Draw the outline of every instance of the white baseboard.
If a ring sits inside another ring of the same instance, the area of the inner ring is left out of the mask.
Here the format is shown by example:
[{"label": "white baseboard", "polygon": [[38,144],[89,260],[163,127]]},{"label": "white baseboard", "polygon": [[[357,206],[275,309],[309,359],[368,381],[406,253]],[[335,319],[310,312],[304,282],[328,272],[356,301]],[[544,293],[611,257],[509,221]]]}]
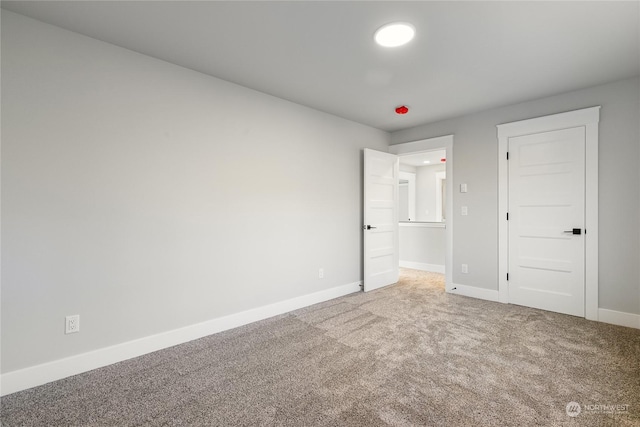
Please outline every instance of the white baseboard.
[{"label": "white baseboard", "polygon": [[481,299],[490,301],[499,302],[499,291],[476,287],[472,286],[464,285],[453,284],[452,289],[447,290],[448,293]]},{"label": "white baseboard", "polygon": [[599,308],[598,311],[598,321],[606,323],[640,329],[640,315],[636,314],[629,313]]},{"label": "white baseboard", "polygon": [[283,301],[181,328],[127,342],[58,360],[2,374],[0,378],[0,395],[4,396],[16,392],[102,367],[217,333],[298,309],[360,291],[360,282],[355,282]]},{"label": "white baseboard", "polygon": [[440,265],[423,263],[407,261],[399,261],[399,267],[424,271],[440,273],[445,274],[445,265]]}]

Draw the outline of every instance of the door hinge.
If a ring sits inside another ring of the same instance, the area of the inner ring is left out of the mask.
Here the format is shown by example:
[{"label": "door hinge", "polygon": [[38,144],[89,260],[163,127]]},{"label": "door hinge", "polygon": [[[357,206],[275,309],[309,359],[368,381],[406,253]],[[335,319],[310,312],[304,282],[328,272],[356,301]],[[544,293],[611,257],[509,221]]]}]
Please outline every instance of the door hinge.
[{"label": "door hinge", "polygon": [[506,159],[509,160],[509,152],[507,152],[506,155]]},{"label": "door hinge", "polygon": [[509,273],[506,274],[507,278],[507,281],[509,281]]},{"label": "door hinge", "polygon": [[508,222],[509,218],[509,214],[507,211],[506,215],[506,219]]}]

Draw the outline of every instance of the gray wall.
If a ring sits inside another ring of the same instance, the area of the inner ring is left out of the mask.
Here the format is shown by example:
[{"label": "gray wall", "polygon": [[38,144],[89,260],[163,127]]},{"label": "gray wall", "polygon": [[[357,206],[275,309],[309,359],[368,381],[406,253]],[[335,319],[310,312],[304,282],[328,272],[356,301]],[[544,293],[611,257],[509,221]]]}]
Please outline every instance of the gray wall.
[{"label": "gray wall", "polygon": [[400,219],[400,221],[406,221],[410,219],[409,212],[409,188],[408,184],[400,184],[399,187],[398,201],[399,209],[398,216]]},{"label": "gray wall", "polygon": [[[387,151],[389,134],[332,116],[4,11],[2,12],[2,369],[3,373],[361,280],[362,152],[364,147]],[[64,336],[64,316],[81,314],[81,333]],[[318,267],[324,267],[325,279],[318,280]]]},{"label": "gray wall", "polygon": [[[498,170],[496,125],[509,122],[594,106],[601,105],[599,168],[599,237],[600,241],[599,260],[599,307],[640,315],[640,201],[639,185],[640,133],[640,78],[629,79],[510,106],[489,110],[396,132],[391,135],[393,144],[412,141],[449,134],[455,134],[453,186],[456,190],[461,183],[468,183],[468,193],[453,192],[454,226],[453,257],[454,283],[497,290],[498,224]],[[465,217],[460,216],[460,208],[463,204],[469,206],[469,214]],[[460,274],[461,263],[469,264],[469,274]]]},{"label": "gray wall", "polygon": [[404,261],[436,265],[444,267],[445,261],[446,229],[443,227],[432,227],[406,226],[400,225],[399,230],[399,258],[401,262]]}]

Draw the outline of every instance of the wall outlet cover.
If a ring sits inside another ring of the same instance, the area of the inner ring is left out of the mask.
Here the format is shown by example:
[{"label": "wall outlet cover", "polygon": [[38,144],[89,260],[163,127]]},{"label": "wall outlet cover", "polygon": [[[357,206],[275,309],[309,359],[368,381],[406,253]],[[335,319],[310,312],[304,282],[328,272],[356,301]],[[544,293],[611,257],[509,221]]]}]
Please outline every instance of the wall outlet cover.
[{"label": "wall outlet cover", "polygon": [[79,320],[80,322],[79,315],[69,315],[71,316],[66,316],[65,321],[65,334],[77,333],[80,329]]}]

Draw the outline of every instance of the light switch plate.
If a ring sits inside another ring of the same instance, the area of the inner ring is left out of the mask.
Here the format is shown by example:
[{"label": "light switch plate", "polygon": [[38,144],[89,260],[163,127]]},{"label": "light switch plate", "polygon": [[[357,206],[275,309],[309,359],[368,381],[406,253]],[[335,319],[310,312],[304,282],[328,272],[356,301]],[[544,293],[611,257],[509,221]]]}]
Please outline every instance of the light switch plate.
[{"label": "light switch plate", "polygon": [[466,183],[464,184],[460,184],[460,192],[463,193],[467,193],[467,185]]}]

